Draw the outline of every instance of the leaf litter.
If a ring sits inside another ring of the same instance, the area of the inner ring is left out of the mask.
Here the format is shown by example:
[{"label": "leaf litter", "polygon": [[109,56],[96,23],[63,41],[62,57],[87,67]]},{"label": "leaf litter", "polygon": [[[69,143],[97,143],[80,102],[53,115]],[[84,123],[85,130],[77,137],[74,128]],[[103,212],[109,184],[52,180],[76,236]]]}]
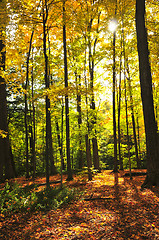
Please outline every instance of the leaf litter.
[{"label": "leaf litter", "polygon": [[[123,174],[126,172],[114,173],[104,169],[102,172],[95,175],[92,181],[87,181],[86,177],[81,178],[77,175],[74,176],[74,180],[67,182],[64,176],[64,184],[71,188],[76,188],[81,193],[78,198],[60,208],[51,210],[46,212],[42,211],[30,212],[32,211],[14,213],[9,215],[9,216],[1,214],[0,217],[0,239],[8,240],[29,239],[60,239],[67,240],[88,239],[92,240],[117,239],[139,239],[141,240],[146,239],[155,240],[159,239],[159,188],[155,187],[141,191],[140,187],[146,176],[136,176],[131,180]],[[18,179],[23,185],[32,184],[31,180]],[[35,180],[38,182],[45,182],[44,178]],[[52,180],[57,180],[58,176],[52,178]]]}]

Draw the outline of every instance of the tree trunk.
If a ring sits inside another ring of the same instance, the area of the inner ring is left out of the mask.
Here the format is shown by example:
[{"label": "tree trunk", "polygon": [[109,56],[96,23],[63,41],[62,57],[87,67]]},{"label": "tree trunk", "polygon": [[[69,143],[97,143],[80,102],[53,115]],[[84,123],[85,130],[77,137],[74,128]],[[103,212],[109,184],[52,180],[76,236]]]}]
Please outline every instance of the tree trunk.
[{"label": "tree trunk", "polygon": [[29,139],[28,134],[28,109],[27,94],[27,90],[29,78],[29,63],[31,50],[33,37],[34,32],[33,30],[30,38],[29,47],[29,49],[27,55],[27,59],[26,72],[26,76],[25,91],[26,91],[25,94],[25,136],[26,152],[26,178],[29,178],[29,152],[28,145],[29,147],[28,142]]},{"label": "tree trunk", "polygon": [[32,155],[33,169],[33,179],[35,178],[36,170],[36,161],[35,148],[36,134],[35,119],[35,113],[34,98],[34,81],[33,68],[33,64],[32,67],[32,104],[33,114],[32,118],[33,124],[33,144],[32,149],[33,147],[32,151]]},{"label": "tree trunk", "polygon": [[76,81],[77,97],[77,107],[78,117],[78,121],[79,137],[79,144],[78,157],[79,169],[82,169],[83,165],[83,160],[82,145],[82,139],[81,128],[82,120],[81,105],[81,95],[80,93],[81,89],[80,91],[81,83],[81,78],[80,74],[78,77],[76,73]]},{"label": "tree trunk", "polygon": [[128,58],[127,60],[127,66],[128,80],[127,78],[128,82],[128,86],[130,98],[130,102],[131,114],[132,118],[133,130],[134,140],[135,148],[136,160],[137,164],[137,168],[140,169],[141,167],[141,162],[138,155],[138,147],[137,143],[136,128],[135,120],[134,111],[133,100],[132,91],[131,80],[129,71]]},{"label": "tree trunk", "polygon": [[[46,107],[45,105],[46,115],[46,154],[45,158],[46,162],[46,187],[48,187],[50,186],[49,179],[49,109],[50,105],[48,96],[46,95],[45,99]],[[43,8],[43,46],[45,61],[45,85],[46,89],[49,88],[48,75],[48,59],[46,49],[46,25],[48,14],[47,9],[47,5],[45,0],[45,2],[46,8],[44,12],[44,5]],[[45,12],[46,10],[46,14]]]},{"label": "tree trunk", "polygon": [[[140,132],[139,119],[138,114],[137,117],[137,138],[138,148],[138,152],[140,161],[141,163],[141,159],[140,148]],[[142,163],[141,166],[142,168]]]},{"label": "tree trunk", "polygon": [[158,109],[159,101],[158,90],[159,86],[158,82],[156,87],[154,84],[155,97],[157,101],[156,104],[155,109],[155,113],[156,121],[158,124]]},{"label": "tree trunk", "polygon": [[[52,135],[52,131],[51,118],[50,109],[49,111],[48,122],[48,126],[49,130],[48,134],[49,142],[49,153],[50,169],[50,173],[51,175],[55,175],[57,172],[55,165],[54,154],[53,144]],[[51,107],[50,104],[50,99],[48,99],[49,101],[49,110]]]},{"label": "tree trunk", "polygon": [[26,178],[29,178],[29,147],[28,149],[29,145],[28,142],[29,138],[28,133],[28,107],[27,94],[27,90],[29,79],[29,66],[30,56],[32,44],[33,36],[34,32],[33,30],[30,38],[29,47],[29,49],[27,55],[27,59],[26,72],[26,76],[25,91],[26,91],[25,94],[25,136],[26,152]]},{"label": "tree trunk", "polygon": [[61,143],[62,157],[63,158],[62,165],[64,171],[65,169],[64,157],[63,144],[63,127],[64,123],[63,125],[64,121],[63,119],[64,117],[64,107],[63,98],[62,96],[62,101],[61,108],[62,106],[61,115]]},{"label": "tree trunk", "polygon": [[[49,160],[51,164],[51,174],[55,174],[56,173],[56,169],[54,163],[53,153],[52,138],[51,124],[50,107],[50,100],[48,96],[46,95],[45,99],[46,105],[46,186],[49,187]],[[45,2],[43,6],[43,47],[45,62],[45,88],[47,89],[49,88],[49,84],[48,67],[48,60],[46,44],[46,24],[48,17],[48,11],[47,0],[45,0]]]},{"label": "tree trunk", "polygon": [[146,139],[147,159],[147,176],[144,183],[141,187],[148,187],[154,185],[159,185],[159,152],[158,148],[157,129],[157,124],[155,120],[154,106],[152,88],[152,82],[151,69],[149,59],[149,55],[147,35],[147,30],[145,24],[145,0],[136,0],[136,24],[137,38],[137,42],[139,61],[140,84],[141,86],[141,95],[143,107],[144,122],[145,128]]},{"label": "tree trunk", "polygon": [[88,175],[88,180],[91,181],[92,179],[92,175],[91,168],[92,166],[91,165],[90,150],[90,144],[88,136],[88,134],[85,135],[86,147],[86,157],[87,161]]},{"label": "tree trunk", "polygon": [[[49,136],[49,152],[50,172],[51,175],[55,175],[57,172],[55,165],[54,152],[53,146],[52,133],[51,115],[50,111],[51,107],[51,105],[50,98],[49,100],[48,98],[49,104],[48,102],[49,106],[48,122],[49,134],[48,132]],[[52,82],[51,77],[52,79],[50,65],[48,59],[48,54],[47,56],[47,73],[48,89],[50,86],[50,82]],[[50,52],[51,54],[50,45],[49,35],[49,31],[48,27],[47,29],[45,28],[47,32],[48,43],[49,55],[49,59],[50,57]],[[48,9],[47,12],[46,14],[48,14]],[[47,6],[46,4],[46,8],[47,10]]]},{"label": "tree trunk", "polygon": [[89,124],[88,109],[88,99],[87,92],[88,88],[86,73],[86,45],[85,48],[85,54],[84,69],[84,77],[85,81],[86,95],[85,99],[86,103],[86,108],[87,120],[86,125],[87,123],[86,130],[85,138],[86,148],[86,158],[87,162],[88,176],[88,180],[92,180],[92,174],[91,170],[92,164],[91,153],[91,149],[89,135]]},{"label": "tree trunk", "polygon": [[[5,172],[5,178],[8,179],[14,177],[14,171],[12,165],[12,161],[10,151],[10,147],[8,131],[7,111],[6,88],[5,80],[0,74],[0,132],[0,154],[1,152],[0,161],[0,179],[3,180],[3,175]],[[5,38],[3,33],[4,29],[4,27],[2,26],[0,26],[0,67],[1,71],[5,71],[5,53],[4,48],[5,50]],[[2,136],[3,132],[5,136],[5,137]]]},{"label": "tree trunk", "polygon": [[[94,168],[98,170],[100,170],[99,162],[98,147],[97,134],[96,128],[96,124],[97,120],[96,119],[95,106],[94,87],[94,67],[95,65],[94,58],[96,51],[96,47],[98,39],[99,30],[100,18],[101,13],[102,12],[98,11],[98,15],[96,32],[96,36],[93,41],[91,38],[92,23],[93,25],[94,16],[92,15],[89,21],[88,28],[87,26],[88,36],[88,45],[89,53],[88,51],[89,57],[89,66],[90,82],[91,100],[90,109],[92,109],[92,119],[90,127],[91,125],[91,130],[93,130],[92,144],[93,146],[93,160]],[[93,3],[94,5],[94,0]]]},{"label": "tree trunk", "polygon": [[[71,167],[70,150],[70,135],[69,118],[69,106],[68,93],[66,92],[65,99],[65,106],[66,124],[66,141],[67,159],[67,172],[68,176],[67,179],[68,181],[73,179],[72,171]],[[64,0],[63,5],[63,36],[63,40],[64,58],[64,71],[65,85],[66,91],[68,90],[68,77],[67,60],[67,55],[66,38],[66,30],[65,13],[65,0]]]},{"label": "tree trunk", "polygon": [[58,145],[60,153],[61,163],[62,170],[64,170],[65,169],[63,156],[62,145],[62,141],[60,137],[60,133],[58,121],[56,117],[55,116],[56,129],[57,133]]},{"label": "tree trunk", "polygon": [[127,98],[127,87],[126,82],[125,69],[124,71],[124,81],[125,85],[124,83],[125,87],[125,103],[126,119],[126,129],[127,143],[128,157],[129,169],[130,179],[132,179],[131,169],[131,165],[130,150],[130,143],[129,130],[129,126],[128,113]]},{"label": "tree trunk", "polygon": [[120,170],[123,170],[123,161],[121,155],[121,135],[120,120],[121,104],[121,83],[122,67],[122,37],[121,40],[121,47],[120,62],[120,68],[119,83],[119,90],[118,105],[118,144],[119,160]]},{"label": "tree trunk", "polygon": [[[92,109],[94,113],[92,114],[95,115],[95,107],[94,90],[94,60],[92,55],[91,44],[91,40],[89,38],[89,65],[90,81],[91,97],[91,102],[90,109]],[[100,170],[99,163],[98,146],[97,138],[96,133],[96,116],[91,117],[93,118],[91,123],[92,125],[92,130],[94,127],[94,136],[92,137],[93,153],[93,160],[94,168]],[[95,50],[96,42],[94,44],[94,53],[95,55]],[[91,26],[93,19],[90,24],[90,29],[91,27]]]},{"label": "tree trunk", "polygon": [[[28,121],[27,123],[28,119],[27,121],[28,110],[27,97],[27,93],[25,93],[25,141],[26,147],[25,145],[26,153],[26,178],[29,178],[29,157],[28,142]],[[25,86],[25,91],[27,87],[27,83]]]},{"label": "tree trunk", "polygon": [[113,36],[113,129],[114,145],[114,172],[117,172],[118,171],[117,156],[117,143],[116,128],[116,113],[115,100],[115,96],[116,90],[115,92],[116,78],[116,64],[115,59],[116,55],[115,57],[116,52],[115,51],[115,46],[116,34],[114,31]]},{"label": "tree trunk", "polygon": [[127,89],[126,74],[126,60],[125,45],[124,29],[124,25],[122,30],[123,40],[123,46],[124,62],[124,80],[125,96],[125,103],[126,119],[126,131],[127,141],[128,155],[129,171],[130,179],[132,179],[131,169],[131,165],[130,150],[130,143],[129,128],[128,110],[127,101],[128,103],[127,94]]}]

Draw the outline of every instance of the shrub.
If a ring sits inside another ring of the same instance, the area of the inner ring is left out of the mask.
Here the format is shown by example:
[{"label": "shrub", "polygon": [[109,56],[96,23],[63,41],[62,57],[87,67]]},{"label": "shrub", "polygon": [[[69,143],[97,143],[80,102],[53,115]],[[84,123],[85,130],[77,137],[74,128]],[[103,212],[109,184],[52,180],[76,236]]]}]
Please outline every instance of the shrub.
[{"label": "shrub", "polygon": [[41,210],[45,210],[54,209],[59,207],[64,204],[66,204],[73,200],[76,194],[76,193],[75,189],[70,189],[66,187],[62,188],[64,189],[58,188],[52,188],[52,187],[38,191],[38,186],[34,185],[23,187],[15,183],[11,185],[7,182],[5,186],[1,191],[0,189],[0,212],[4,214],[5,213],[23,211],[28,210],[32,211]]}]

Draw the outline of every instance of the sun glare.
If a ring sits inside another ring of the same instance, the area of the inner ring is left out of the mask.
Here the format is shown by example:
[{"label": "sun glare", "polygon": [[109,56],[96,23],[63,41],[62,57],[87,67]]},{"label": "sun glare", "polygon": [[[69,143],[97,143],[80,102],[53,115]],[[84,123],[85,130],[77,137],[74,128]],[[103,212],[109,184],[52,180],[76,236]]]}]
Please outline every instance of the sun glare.
[{"label": "sun glare", "polygon": [[116,31],[118,24],[116,19],[114,19],[110,21],[108,27],[109,31],[114,32]]}]

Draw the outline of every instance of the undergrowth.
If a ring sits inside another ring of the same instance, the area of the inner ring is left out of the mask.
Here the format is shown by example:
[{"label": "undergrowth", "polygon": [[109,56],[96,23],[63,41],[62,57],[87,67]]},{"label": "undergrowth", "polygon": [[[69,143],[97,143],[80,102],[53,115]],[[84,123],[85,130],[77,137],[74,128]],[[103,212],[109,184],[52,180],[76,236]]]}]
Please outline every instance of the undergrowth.
[{"label": "undergrowth", "polygon": [[11,212],[27,211],[46,210],[59,208],[61,205],[69,203],[70,201],[74,199],[78,192],[74,189],[70,189],[67,187],[63,187],[63,189],[56,187],[58,188],[51,188],[53,187],[43,189],[39,191],[37,186],[35,185],[23,187],[16,183],[12,184],[6,183],[5,187],[1,190],[0,191],[0,213],[3,214]]}]

